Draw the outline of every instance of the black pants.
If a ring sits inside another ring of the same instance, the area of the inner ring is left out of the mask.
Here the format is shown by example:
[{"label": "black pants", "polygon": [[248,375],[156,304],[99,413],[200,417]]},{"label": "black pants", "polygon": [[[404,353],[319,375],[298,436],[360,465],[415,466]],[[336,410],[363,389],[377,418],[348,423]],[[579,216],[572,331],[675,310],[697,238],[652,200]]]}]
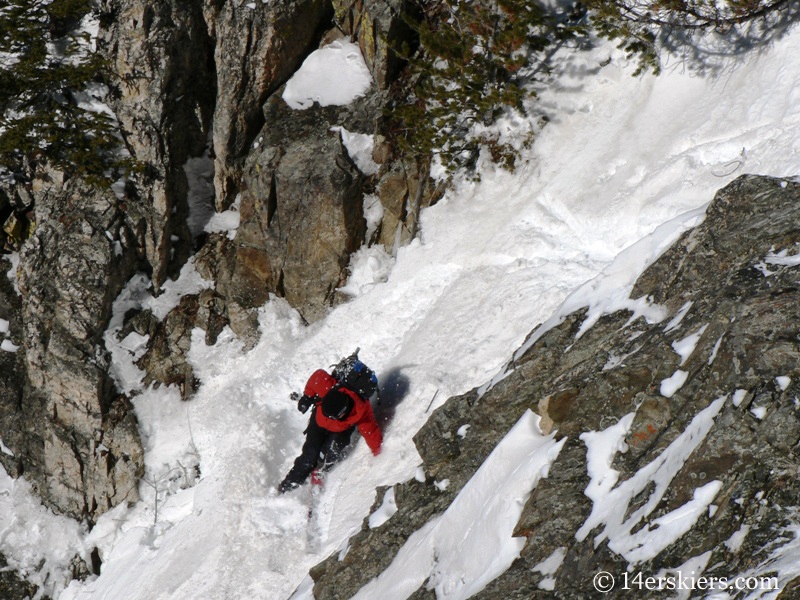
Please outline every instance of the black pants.
[{"label": "black pants", "polygon": [[344,456],[345,450],[349,444],[355,426],[341,432],[332,432],[319,426],[316,421],[314,408],[311,414],[309,425],[306,431],[306,438],[300,455],[296,459],[293,466],[288,473],[281,484],[279,489],[283,492],[299,486],[306,480],[315,468],[319,468],[323,472],[329,469]]}]

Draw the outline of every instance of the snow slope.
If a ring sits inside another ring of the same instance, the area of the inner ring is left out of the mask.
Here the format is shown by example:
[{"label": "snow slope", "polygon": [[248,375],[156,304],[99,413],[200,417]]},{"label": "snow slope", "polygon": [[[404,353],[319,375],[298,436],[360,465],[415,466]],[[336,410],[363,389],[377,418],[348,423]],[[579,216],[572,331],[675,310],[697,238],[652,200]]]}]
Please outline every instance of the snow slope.
[{"label": "snow slope", "polygon": [[[101,576],[63,588],[63,573],[51,562],[48,588],[62,600],[218,600],[290,597],[311,567],[334,551],[345,551],[348,537],[360,527],[375,499],[375,488],[414,477],[421,462],[411,439],[433,409],[449,397],[493,380],[533,327],[580,306],[590,306],[594,316],[630,303],[626,293],[639,273],[685,229],[696,224],[717,189],[744,172],[794,178],[800,170],[800,30],[739,61],[722,61],[716,74],[701,76],[680,62],[658,77],[631,78],[633,67],[611,46],[563,57],[572,63],[557,84],[541,92],[540,101],[552,118],[514,174],[485,169],[480,183],[461,182],[435,206],[423,211],[420,237],[391,257],[378,248],[358,252],[352,265],[358,285],[347,288],[354,298],[311,327],[280,299],[272,299],[261,311],[262,342],[247,354],[229,331],[212,347],[206,347],[202,332],[195,332],[191,355],[203,385],[191,403],[181,403],[176,390],[149,390],[134,399],[146,449],[147,482],[141,485],[143,500],[131,508],[119,507],[103,518],[92,532],[75,531],[65,540],[84,554],[97,545],[104,563]],[[306,419],[288,399],[314,369],[331,364],[360,345],[362,359],[379,372],[394,408],[382,453],[374,459],[360,439],[343,467],[332,471],[321,499],[319,549],[306,539],[308,488],[279,497],[274,489],[300,449]],[[451,558],[436,579],[444,586],[461,575],[478,582],[478,568]],[[0,530],[0,550],[43,581],[34,564]],[[457,534],[459,519],[442,517],[434,526],[440,543]],[[0,494],[1,515],[20,508]],[[636,306],[649,318],[662,317],[641,301]],[[497,554],[512,552],[516,542],[508,536]],[[506,490],[518,499],[531,491],[518,487]],[[527,124],[507,123],[510,135]],[[189,473],[195,464],[202,473],[198,481]],[[543,472],[529,476],[529,489]]]}]

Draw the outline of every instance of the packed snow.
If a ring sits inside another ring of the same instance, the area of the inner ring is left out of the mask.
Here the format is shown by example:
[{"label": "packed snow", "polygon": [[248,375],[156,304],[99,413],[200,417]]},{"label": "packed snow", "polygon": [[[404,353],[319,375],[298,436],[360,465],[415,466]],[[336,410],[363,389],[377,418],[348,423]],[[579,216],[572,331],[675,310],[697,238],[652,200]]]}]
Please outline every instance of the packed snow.
[{"label": "packed snow", "polygon": [[381,506],[369,516],[368,523],[369,527],[373,529],[379,527],[388,521],[397,511],[394,488],[390,488],[385,492]]},{"label": "packed snow", "polygon": [[323,107],[333,105],[340,106],[349,104],[366,93],[372,83],[372,76],[356,43],[339,40],[313,52],[304,62],[301,67],[286,84],[282,97],[291,108],[298,110],[306,110],[316,103]]},{"label": "packed snow", "polygon": [[437,598],[452,600],[465,600],[481,590],[497,576],[505,571],[518,556],[524,545],[525,538],[513,538],[512,533],[528,497],[540,478],[545,476],[567,439],[556,442],[553,434],[546,436],[538,429],[539,417],[528,410],[502,441],[501,441],[443,514],[433,519],[408,538],[389,567],[377,578],[364,587],[354,596],[352,600],[370,600],[376,598],[406,598],[422,586],[436,591]]},{"label": "packed snow", "polygon": [[231,240],[235,239],[236,233],[239,226],[241,217],[240,212],[241,196],[237,195],[234,201],[229,208],[225,211],[213,214],[206,222],[204,226],[204,231],[208,233],[215,233],[226,232]]},{"label": "packed snow", "polygon": [[[555,84],[539,91],[539,105],[550,119],[513,174],[482,164],[481,181],[458,181],[435,206],[422,211],[420,236],[406,247],[364,251],[351,262],[350,301],[333,309],[325,319],[309,326],[281,299],[273,298],[259,310],[262,341],[248,352],[228,329],[209,347],[201,330],[194,331],[190,359],[202,386],[188,404],[172,388],[142,389],[140,375],[130,369],[144,339],[116,340],[112,325],[105,339],[114,350],[117,386],[132,393],[146,451],[140,503],[111,510],[90,532],[47,511],[28,492],[24,480],[0,482],[14,490],[0,499],[17,528],[36,531],[37,538],[0,533],[0,552],[57,600],[174,600],[302,597],[310,592],[309,568],[332,553],[345,554],[349,537],[361,527],[376,499],[376,488],[424,476],[412,438],[431,412],[448,398],[507,376],[504,366],[539,323],[539,335],[579,307],[589,308],[583,332],[607,312],[623,307],[655,323],[670,315],[647,299],[627,297],[637,276],[686,230],[702,221],[704,209],[717,190],[744,171],[793,179],[798,176],[800,136],[800,29],[768,46],[740,57],[713,57],[700,73],[691,63],[669,62],[661,76],[630,77],[636,67],[610,44],[580,54],[566,49],[557,58],[569,65]],[[519,507],[502,506],[495,485],[519,502],[545,474],[559,447],[555,440],[537,433],[532,415],[527,415],[497,448],[496,474],[481,468],[448,511],[415,533],[387,571],[361,592],[391,589],[396,599],[427,581],[440,598],[465,598],[506,568],[523,543],[511,537]],[[329,366],[360,345],[362,359],[379,372],[388,406],[383,452],[375,458],[359,439],[345,462],[331,472],[320,498],[319,547],[311,548],[307,536],[308,488],[278,496],[275,488],[299,451],[307,419],[288,398],[316,368]],[[587,439],[593,510],[579,537],[598,527],[612,549],[633,563],[648,560],[712,508],[718,481],[699,487],[689,502],[658,522],[634,531],[657,502],[671,478],[713,424],[724,397],[696,416],[682,436],[634,478],[621,484],[610,466],[632,417]],[[312,54],[287,86],[284,99],[295,109],[352,102],[372,84],[356,45],[337,42]],[[799,574],[800,526],[787,532],[788,545],[774,549],[770,564],[784,581]],[[75,552],[87,558],[96,547],[103,561],[101,575],[67,584],[68,562]],[[491,537],[492,551],[479,556],[459,543],[467,533],[482,542],[499,525],[503,534]],[[150,303],[146,280],[132,281],[120,303]],[[652,479],[657,487],[648,502],[624,519],[629,500]],[[234,234],[239,215],[231,213],[204,226]],[[794,263],[796,254],[776,252],[764,261],[773,267]],[[557,586],[557,557],[541,568],[548,586]],[[475,502],[494,503],[474,530]],[[205,285],[189,272],[182,293]],[[690,306],[666,325],[678,327]]]},{"label": "packed snow", "polygon": [[679,309],[677,313],[667,324],[664,329],[665,333],[668,333],[678,328],[685,317],[687,315],[694,302],[688,301]]},{"label": "packed snow", "polygon": [[667,398],[671,398],[684,384],[687,380],[689,375],[688,371],[678,369],[669,377],[663,380],[660,385],[660,394]]},{"label": "packed snow", "polygon": [[693,353],[698,343],[708,326],[706,323],[699,330],[680,340],[677,340],[672,343],[672,347],[681,358],[680,365],[682,367]]},{"label": "packed snow", "polygon": [[734,407],[738,408],[741,404],[747,395],[747,390],[741,389],[737,389],[734,393],[732,399],[732,403]]},{"label": "packed snow", "polygon": [[366,175],[374,175],[379,172],[380,166],[373,160],[374,140],[374,136],[370,134],[366,134],[351,132],[340,126],[335,126],[330,130],[340,133],[343,144],[354,162],[360,171]]},{"label": "packed snow", "polygon": [[546,576],[538,585],[539,589],[554,590],[556,581],[553,576],[559,569],[567,553],[567,547],[559,547],[547,558],[533,567],[532,570]]}]

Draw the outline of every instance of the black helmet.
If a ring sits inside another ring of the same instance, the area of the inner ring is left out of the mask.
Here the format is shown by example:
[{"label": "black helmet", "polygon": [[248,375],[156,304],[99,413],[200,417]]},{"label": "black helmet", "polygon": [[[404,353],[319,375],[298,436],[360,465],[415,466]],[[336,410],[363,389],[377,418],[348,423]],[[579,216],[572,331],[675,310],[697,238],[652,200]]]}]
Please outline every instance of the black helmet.
[{"label": "black helmet", "polygon": [[331,390],[323,399],[321,405],[322,413],[327,417],[334,420],[343,420],[349,415],[353,408],[354,404],[352,399],[346,394],[338,390]]}]

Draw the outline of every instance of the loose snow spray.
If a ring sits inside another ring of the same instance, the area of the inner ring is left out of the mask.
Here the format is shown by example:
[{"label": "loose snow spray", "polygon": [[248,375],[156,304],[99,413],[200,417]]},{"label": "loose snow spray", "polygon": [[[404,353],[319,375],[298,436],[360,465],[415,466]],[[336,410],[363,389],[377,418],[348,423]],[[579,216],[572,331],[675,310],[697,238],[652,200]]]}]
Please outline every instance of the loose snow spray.
[{"label": "loose snow spray", "polygon": [[[42,505],[41,501],[32,493],[31,485],[22,478],[14,479],[0,465],[0,540],[9,567],[40,588],[40,592],[56,598],[68,584],[70,576],[62,566],[68,565],[77,553],[85,559],[82,538],[85,533],[84,527],[73,520],[55,515]],[[0,441],[0,449],[7,454],[11,452]]]}]

